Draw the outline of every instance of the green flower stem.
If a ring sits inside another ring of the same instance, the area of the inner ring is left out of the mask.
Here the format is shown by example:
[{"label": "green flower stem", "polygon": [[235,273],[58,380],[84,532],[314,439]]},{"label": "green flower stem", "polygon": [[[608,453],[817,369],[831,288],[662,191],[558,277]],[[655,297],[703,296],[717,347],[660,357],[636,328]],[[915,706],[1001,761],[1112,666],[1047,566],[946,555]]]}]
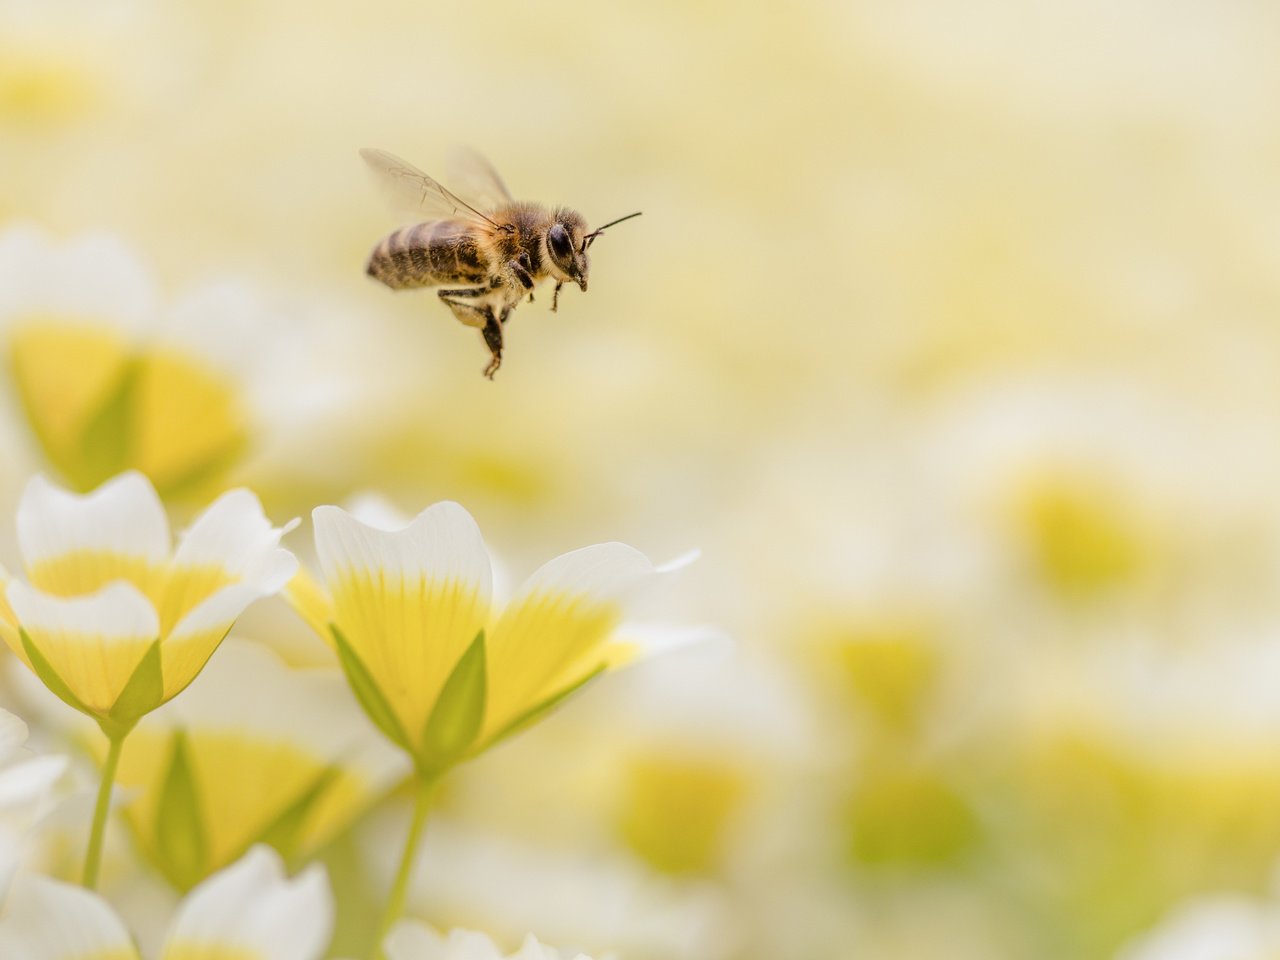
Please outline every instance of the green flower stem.
[{"label": "green flower stem", "polygon": [[434,796],[438,777],[418,775],[415,782],[416,787],[415,804],[409,831],[395,880],[379,926],[373,954],[374,959],[382,957],[382,942],[392,927],[401,917],[413,869],[429,812]]},{"label": "green flower stem", "polygon": [[109,747],[106,759],[102,771],[83,874],[83,886],[89,889],[94,889],[97,883],[101,859],[106,823],[110,805],[110,798],[126,733],[118,733],[114,735],[108,735]]}]

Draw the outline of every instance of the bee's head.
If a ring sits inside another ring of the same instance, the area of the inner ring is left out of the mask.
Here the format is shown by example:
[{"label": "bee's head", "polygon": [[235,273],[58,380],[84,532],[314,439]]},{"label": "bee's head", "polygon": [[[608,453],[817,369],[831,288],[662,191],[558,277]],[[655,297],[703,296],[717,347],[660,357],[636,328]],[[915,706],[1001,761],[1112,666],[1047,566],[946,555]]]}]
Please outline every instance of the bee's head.
[{"label": "bee's head", "polygon": [[553,222],[547,232],[545,243],[548,263],[552,274],[558,282],[576,282],[584,292],[587,288],[589,267],[589,259],[586,252],[586,224],[581,215],[565,208],[555,210]]},{"label": "bee's head", "polygon": [[640,213],[634,213],[610,222],[590,232],[586,231],[585,220],[576,212],[562,207],[555,211],[553,225],[548,229],[546,240],[547,255],[550,271],[558,282],[576,282],[584,292],[587,288],[589,261],[587,251],[593,241],[608,227],[640,215]]}]

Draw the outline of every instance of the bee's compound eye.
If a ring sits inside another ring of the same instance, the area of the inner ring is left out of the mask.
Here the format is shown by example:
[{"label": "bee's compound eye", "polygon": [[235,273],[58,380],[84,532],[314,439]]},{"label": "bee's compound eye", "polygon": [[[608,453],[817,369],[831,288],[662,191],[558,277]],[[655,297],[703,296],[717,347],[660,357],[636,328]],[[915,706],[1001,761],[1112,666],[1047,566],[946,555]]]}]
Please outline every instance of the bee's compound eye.
[{"label": "bee's compound eye", "polygon": [[568,260],[572,254],[572,245],[570,236],[567,229],[561,223],[554,223],[548,231],[548,242],[553,255],[557,260]]}]

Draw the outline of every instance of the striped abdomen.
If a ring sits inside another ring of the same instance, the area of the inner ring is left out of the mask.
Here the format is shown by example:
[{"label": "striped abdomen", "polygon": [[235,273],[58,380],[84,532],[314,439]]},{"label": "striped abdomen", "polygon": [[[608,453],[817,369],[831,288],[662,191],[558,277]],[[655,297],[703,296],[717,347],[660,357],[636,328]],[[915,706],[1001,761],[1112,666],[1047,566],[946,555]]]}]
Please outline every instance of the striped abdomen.
[{"label": "striped abdomen", "polygon": [[384,238],[371,253],[366,272],[388,286],[396,289],[451,284],[475,284],[488,282],[487,264],[469,226],[455,221],[430,221],[405,227]]}]

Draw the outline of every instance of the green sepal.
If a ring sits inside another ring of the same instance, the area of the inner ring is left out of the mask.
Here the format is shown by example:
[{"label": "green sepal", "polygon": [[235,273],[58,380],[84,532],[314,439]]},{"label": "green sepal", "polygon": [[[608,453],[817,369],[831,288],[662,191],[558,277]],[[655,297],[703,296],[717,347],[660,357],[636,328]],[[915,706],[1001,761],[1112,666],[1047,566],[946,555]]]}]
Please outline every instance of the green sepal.
[{"label": "green sepal", "polygon": [[158,492],[165,501],[197,499],[211,482],[226,475],[237,462],[243,458],[250,445],[246,437],[237,437],[181,473],[170,477],[153,478]]},{"label": "green sepal", "polygon": [[357,700],[367,716],[386,736],[403,749],[412,752],[408,738],[399,720],[366,667],[335,624],[330,624],[340,662],[349,684]]},{"label": "green sepal", "polygon": [[425,773],[434,773],[444,770],[462,758],[479,733],[484,719],[487,696],[487,673],[485,632],[481,629],[455,665],[442,687],[423,729],[420,749],[417,757],[420,770]]},{"label": "green sepal", "polygon": [[607,664],[602,663],[583,677],[520,714],[480,746],[472,755],[483,751],[537,723],[607,669]]},{"label": "green sepal", "polygon": [[33,670],[48,689],[64,702],[79,712],[98,719],[99,715],[85,704],[75,695],[33,642],[25,629],[19,628],[20,639],[24,650]]},{"label": "green sepal", "polygon": [[159,798],[155,826],[154,847],[160,868],[167,878],[180,890],[187,890],[203,879],[207,872],[208,846],[198,787],[190,759],[186,731],[179,730],[173,736],[170,762],[164,777]]},{"label": "green sepal", "polygon": [[108,713],[106,721],[130,730],[140,718],[158,707],[164,701],[164,692],[161,659],[160,642],[157,638],[149,647],[130,676],[123,689]]},{"label": "green sepal", "polygon": [[299,835],[307,819],[319,801],[340,776],[341,772],[337,767],[331,766],[321,771],[303,793],[290,803],[251,840],[245,846],[241,854],[256,843],[266,843],[273,847],[287,860],[296,856]]},{"label": "green sepal", "polygon": [[138,374],[137,360],[130,360],[114,389],[84,426],[76,446],[79,456],[73,479],[82,489],[92,489],[123,470],[130,462],[131,435],[134,427]]}]

